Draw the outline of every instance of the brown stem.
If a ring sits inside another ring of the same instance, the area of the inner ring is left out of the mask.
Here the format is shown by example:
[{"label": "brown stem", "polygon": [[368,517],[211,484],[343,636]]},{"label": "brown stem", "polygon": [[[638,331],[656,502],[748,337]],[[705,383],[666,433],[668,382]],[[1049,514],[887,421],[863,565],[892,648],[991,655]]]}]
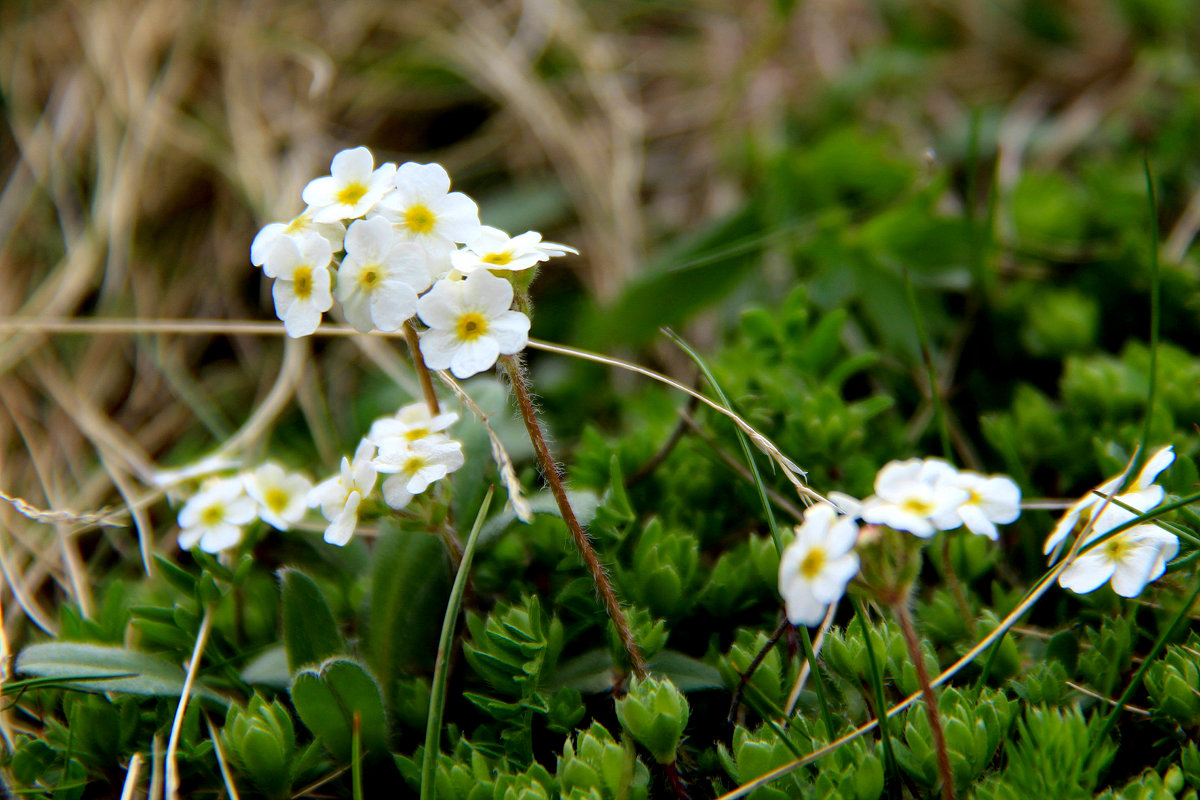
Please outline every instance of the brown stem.
[{"label": "brown stem", "polygon": [[434,388],[430,372],[423,359],[419,346],[419,340],[415,325],[411,319],[404,324],[404,334],[417,373],[427,406],[431,416],[437,416],[440,412],[440,406]]},{"label": "brown stem", "polygon": [[916,670],[918,679],[923,693],[936,751],[938,768],[942,783],[941,793],[943,800],[955,800],[954,782],[943,728],[941,722],[937,697],[931,684],[924,660],[917,634],[913,625],[907,599],[893,604],[893,611],[899,623],[904,640]]},{"label": "brown stem", "polygon": [[677,800],[690,800],[684,783],[679,773],[676,760],[663,765],[664,771]]},{"label": "brown stem", "polygon": [[511,381],[519,408],[544,475],[574,542],[581,555],[610,618],[615,626],[626,652],[633,672],[640,680],[647,675],[645,663],[613,588],[604,569],[590,543],[590,539],[576,518],[559,475],[555,461],[550,451],[531,399],[522,364],[516,356],[503,356],[503,362]]}]

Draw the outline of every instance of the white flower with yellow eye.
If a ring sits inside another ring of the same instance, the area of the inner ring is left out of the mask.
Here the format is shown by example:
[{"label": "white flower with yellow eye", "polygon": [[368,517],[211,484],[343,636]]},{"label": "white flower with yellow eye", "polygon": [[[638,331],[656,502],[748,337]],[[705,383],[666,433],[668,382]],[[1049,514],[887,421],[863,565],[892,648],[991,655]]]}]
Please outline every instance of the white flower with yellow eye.
[{"label": "white flower with yellow eye", "polygon": [[343,457],[338,475],[324,481],[314,487],[307,493],[306,502],[311,507],[319,506],[323,515],[330,523],[324,534],[324,541],[340,546],[345,545],[352,537],[358,521],[358,510],[361,502],[373,489],[377,479],[377,473],[371,461],[375,454],[375,445],[364,438],[357,447],[353,460]]},{"label": "white flower with yellow eye", "polygon": [[910,459],[905,461],[892,461],[885,465],[876,476],[875,495],[864,501],[860,517],[866,522],[885,525],[897,530],[908,531],[921,538],[929,538],[938,530],[957,527],[961,520],[950,515],[971,497],[968,492],[951,484],[955,471],[951,465],[940,459]]},{"label": "white flower with yellow eye", "polygon": [[393,509],[401,509],[407,506],[416,494],[422,493],[432,483],[445,477],[462,466],[465,461],[461,443],[440,434],[433,434],[424,438],[409,442],[400,437],[393,437],[382,440],[377,457],[371,462],[380,473],[392,473],[383,483],[382,490],[385,502]]},{"label": "white flower with yellow eye", "polygon": [[1120,489],[1124,474],[1105,481],[1072,505],[1062,516],[1045,542],[1043,552],[1053,559],[1057,557],[1057,551],[1074,530],[1090,525],[1089,542],[1133,517],[1121,504],[1143,513],[1161,504],[1166,491],[1154,482],[1160,473],[1172,464],[1175,458],[1172,445],[1157,450],[1149,456],[1136,478],[1125,487],[1123,493],[1107,501],[1107,496]]},{"label": "white flower with yellow eye", "polygon": [[256,503],[245,493],[242,481],[236,478],[213,478],[203,484],[199,492],[184,505],[179,514],[178,521],[181,529],[177,540],[181,548],[190,549],[198,545],[203,552],[215,553],[238,545],[242,538],[244,526],[253,520],[256,515]]},{"label": "white flower with yellow eye", "polygon": [[365,216],[390,189],[396,166],[388,162],[375,169],[372,153],[362,146],[337,152],[332,161],[330,175],[315,179],[307,184],[302,192],[302,200],[313,209],[314,222],[331,222]]},{"label": "white flower with yellow eye", "polygon": [[502,230],[483,225],[476,235],[466,243],[466,247],[452,253],[450,259],[452,265],[459,273],[468,274],[481,269],[518,271],[527,269],[554,256],[561,256],[569,253],[578,254],[577,250],[564,245],[548,242],[542,242],[540,233],[530,231],[511,238]]},{"label": "white flower with yellow eye", "polygon": [[319,326],[322,313],[332,307],[331,277],[328,267],[332,256],[328,242],[321,236],[309,233],[300,238],[280,237],[273,246],[264,265],[264,272],[275,280],[272,290],[277,315],[283,322],[287,334],[294,338],[309,335]]},{"label": "white flower with yellow eye", "polygon": [[941,514],[934,521],[935,527],[944,530],[952,530],[961,524],[973,533],[984,536],[994,541],[998,540],[998,532],[995,523],[1007,524],[1016,520],[1020,514],[1020,489],[1012,479],[1002,475],[988,476],[969,471],[958,471],[946,474],[941,480],[945,485],[965,491],[967,496],[960,505]]},{"label": "white flower with yellow eye", "polygon": [[380,217],[352,222],[345,236],[346,255],[338,271],[337,296],[343,307],[347,318],[356,330],[365,333],[375,329],[387,332],[395,331],[415,314],[418,294],[428,288],[432,282],[426,263],[425,251],[419,245],[398,239],[388,221]]},{"label": "white flower with yellow eye", "polygon": [[806,509],[803,523],[796,527],[796,537],[782,554],[779,569],[779,591],[785,602],[788,619],[794,625],[816,626],[820,623],[830,605],[842,597],[849,582],[859,571],[860,561],[853,549],[858,533],[858,527],[849,517],[839,516],[831,505],[820,503]]},{"label": "white flower with yellow eye", "polygon": [[310,480],[298,473],[288,473],[280,465],[268,462],[241,477],[246,493],[258,503],[257,513],[260,519],[280,531],[285,531],[303,518],[307,510],[307,494],[313,486]]},{"label": "white flower with yellow eye", "polygon": [[393,416],[379,418],[373,422],[366,437],[378,446],[384,439],[396,437],[412,442],[446,430],[452,424],[458,420],[459,416],[457,412],[442,412],[435,416],[430,414],[427,403],[422,401],[410,404],[402,408]]},{"label": "white flower with yellow eye", "polygon": [[407,162],[398,167],[394,177],[394,190],[380,200],[378,214],[389,220],[402,237],[423,244],[433,258],[443,257],[458,243],[466,242],[475,236],[480,227],[477,204],[464,193],[450,191],[450,179],[445,169],[436,163],[426,164]]},{"label": "white flower with yellow eye", "polygon": [[1058,579],[1061,586],[1080,594],[1090,593],[1111,580],[1112,589],[1120,596],[1130,598],[1140,595],[1148,583],[1155,581],[1165,572],[1166,564],[1178,553],[1179,544],[1176,536],[1151,524],[1138,525],[1116,534],[1083,552],[1063,570]]},{"label": "white flower with yellow eye", "polygon": [[313,233],[320,235],[328,241],[332,253],[342,249],[345,228],[342,222],[318,223],[313,220],[313,209],[309,208],[303,213],[287,223],[275,222],[268,224],[261,229],[251,244],[251,263],[257,267],[263,266],[272,247],[281,236],[301,237],[306,234]]},{"label": "white flower with yellow eye", "polygon": [[458,379],[466,378],[490,368],[501,354],[515,354],[527,345],[530,320],[524,314],[509,309],[513,299],[513,291],[509,282],[482,269],[459,281],[441,280],[418,301],[417,312],[421,319],[430,328],[420,334],[420,349],[427,366],[435,370],[449,369]]}]

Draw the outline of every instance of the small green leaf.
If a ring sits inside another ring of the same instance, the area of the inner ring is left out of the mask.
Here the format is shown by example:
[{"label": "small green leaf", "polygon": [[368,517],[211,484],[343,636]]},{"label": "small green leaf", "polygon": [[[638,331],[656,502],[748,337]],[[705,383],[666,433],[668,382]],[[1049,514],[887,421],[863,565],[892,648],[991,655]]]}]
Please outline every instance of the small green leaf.
[{"label": "small green leaf", "polygon": [[[54,642],[28,646],[17,659],[17,671],[39,676],[80,681],[74,688],[85,691],[116,692],[154,696],[178,697],[183,689],[185,674],[181,667],[156,656],[121,647],[83,642]],[[193,694],[227,705],[226,699],[197,682],[193,687]],[[97,680],[96,675],[113,676]]]},{"label": "small green leaf", "polygon": [[331,656],[344,652],[346,648],[329,605],[320,588],[311,577],[295,569],[286,568],[279,571],[281,585],[283,634],[289,672],[293,673],[303,666],[318,663]]},{"label": "small green leaf", "polygon": [[363,750],[367,752],[381,752],[387,749],[387,725],[383,707],[383,696],[376,681],[364,667],[349,658],[337,656],[316,667],[299,670],[293,681],[291,691],[293,705],[305,725],[340,762],[349,763],[352,753],[352,736],[355,713],[359,715]]}]

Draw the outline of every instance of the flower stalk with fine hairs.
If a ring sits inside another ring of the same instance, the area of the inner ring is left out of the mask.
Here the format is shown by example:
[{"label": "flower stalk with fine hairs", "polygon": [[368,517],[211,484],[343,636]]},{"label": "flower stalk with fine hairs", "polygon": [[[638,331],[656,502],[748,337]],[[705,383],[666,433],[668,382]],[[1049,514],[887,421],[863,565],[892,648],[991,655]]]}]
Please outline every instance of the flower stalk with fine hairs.
[{"label": "flower stalk with fine hairs", "polygon": [[517,402],[542,470],[564,520],[591,576],[607,612],[615,627],[628,656],[629,662],[636,677],[642,680],[647,674],[645,663],[617,597],[605,571],[590,543],[590,539],[575,516],[537,416],[529,391],[523,366],[516,356],[503,356],[502,360],[513,387]]}]

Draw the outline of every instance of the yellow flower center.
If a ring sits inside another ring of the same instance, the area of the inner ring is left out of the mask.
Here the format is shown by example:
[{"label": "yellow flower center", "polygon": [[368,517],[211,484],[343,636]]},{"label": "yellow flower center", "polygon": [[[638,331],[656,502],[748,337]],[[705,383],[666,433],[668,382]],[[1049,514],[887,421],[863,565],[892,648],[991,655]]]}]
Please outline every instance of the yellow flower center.
[{"label": "yellow flower center", "polygon": [[931,514],[934,510],[934,505],[930,502],[926,500],[918,498],[909,498],[904,501],[902,505],[903,510],[914,515],[923,517]]},{"label": "yellow flower center", "polygon": [[811,549],[804,557],[799,567],[799,571],[802,576],[810,581],[816,578],[820,573],[826,561],[825,551],[820,547]]},{"label": "yellow flower center", "polygon": [[358,282],[361,288],[367,291],[375,289],[382,282],[382,272],[378,265],[370,265],[362,268],[358,274]]},{"label": "yellow flower center", "polygon": [[423,438],[429,435],[429,431],[428,428],[423,427],[419,428],[414,428],[404,433],[404,437],[409,441],[415,441]]},{"label": "yellow flower center", "polygon": [[416,204],[411,207],[405,212],[404,221],[407,228],[411,231],[418,234],[424,234],[429,233],[433,229],[436,219],[434,214],[427,206],[420,204]]},{"label": "yellow flower center", "polygon": [[271,488],[265,493],[264,498],[265,505],[274,513],[281,513],[288,506],[289,496],[287,492],[279,488]]},{"label": "yellow flower center", "polygon": [[972,489],[968,489],[968,498],[963,505],[978,505],[982,503],[982,498],[976,490]]},{"label": "yellow flower center", "polygon": [[512,253],[507,251],[506,252],[490,253],[482,257],[481,260],[484,263],[500,266],[508,265],[512,260]]},{"label": "yellow flower center", "polygon": [[472,341],[486,334],[488,329],[487,320],[480,314],[476,312],[469,312],[461,316],[458,320],[456,328],[458,339],[465,341]]},{"label": "yellow flower center", "polygon": [[307,230],[311,222],[310,218],[307,214],[303,214],[291,221],[285,228],[283,232],[286,234],[295,234]]},{"label": "yellow flower center", "polygon": [[338,191],[335,196],[336,200],[339,204],[354,206],[368,193],[368,187],[360,183],[349,183]]},{"label": "yellow flower center", "polygon": [[419,456],[414,455],[407,458],[402,466],[402,473],[409,475],[413,475],[425,466],[425,459]]},{"label": "yellow flower center", "polygon": [[312,271],[311,267],[304,266],[297,269],[293,275],[293,286],[296,296],[300,299],[306,299],[312,294],[313,288],[313,284]]},{"label": "yellow flower center", "polygon": [[202,512],[200,516],[200,520],[203,525],[210,527],[219,524],[224,520],[225,514],[225,509],[223,504],[215,503],[206,507]]},{"label": "yellow flower center", "polygon": [[1105,553],[1112,562],[1121,563],[1123,560],[1133,548],[1124,536],[1118,535],[1105,542],[1103,546]]}]

